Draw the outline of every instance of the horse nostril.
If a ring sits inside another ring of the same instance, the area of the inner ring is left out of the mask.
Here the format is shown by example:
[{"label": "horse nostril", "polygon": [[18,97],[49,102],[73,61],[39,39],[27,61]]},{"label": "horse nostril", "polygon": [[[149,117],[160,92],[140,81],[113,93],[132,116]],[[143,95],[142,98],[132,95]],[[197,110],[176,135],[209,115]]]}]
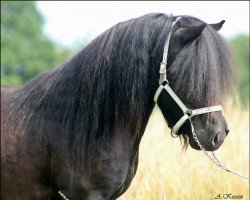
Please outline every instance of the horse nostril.
[{"label": "horse nostril", "polygon": [[214,147],[218,142],[218,137],[219,133],[217,133],[213,139],[212,143]]},{"label": "horse nostril", "polygon": [[228,129],[225,130],[226,134],[227,136],[230,130]]}]

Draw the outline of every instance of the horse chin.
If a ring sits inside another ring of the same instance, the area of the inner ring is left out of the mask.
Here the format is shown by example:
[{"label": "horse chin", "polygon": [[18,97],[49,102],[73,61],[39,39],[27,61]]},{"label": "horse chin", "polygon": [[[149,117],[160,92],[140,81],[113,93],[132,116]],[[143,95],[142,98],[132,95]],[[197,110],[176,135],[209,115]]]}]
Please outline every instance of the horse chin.
[{"label": "horse chin", "polygon": [[[200,141],[201,145],[203,146],[206,151],[214,151],[216,150],[222,145],[223,141],[219,142],[215,145],[211,142],[205,142],[201,140]],[[201,150],[201,149],[197,143],[194,139],[194,138],[189,136],[189,143],[192,148],[196,150]]]},{"label": "horse chin", "polygon": [[196,150],[201,150],[197,143],[194,139],[190,139],[190,136],[189,139],[189,143],[192,148]]}]

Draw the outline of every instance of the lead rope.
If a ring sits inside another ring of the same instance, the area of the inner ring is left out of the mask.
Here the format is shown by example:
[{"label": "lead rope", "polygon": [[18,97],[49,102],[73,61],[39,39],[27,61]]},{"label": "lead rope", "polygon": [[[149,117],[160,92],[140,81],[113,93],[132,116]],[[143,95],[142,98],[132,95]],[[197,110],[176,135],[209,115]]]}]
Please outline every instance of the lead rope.
[{"label": "lead rope", "polygon": [[201,144],[199,141],[194,129],[193,124],[191,122],[191,118],[190,120],[191,128],[193,137],[194,139],[197,143],[200,148],[209,159],[214,162],[214,164],[220,168],[224,169],[225,171],[230,172],[241,177],[245,179],[250,180],[249,177],[243,175],[237,172],[230,169],[226,166],[222,164],[216,156],[214,152],[212,150],[212,154],[210,155]]}]

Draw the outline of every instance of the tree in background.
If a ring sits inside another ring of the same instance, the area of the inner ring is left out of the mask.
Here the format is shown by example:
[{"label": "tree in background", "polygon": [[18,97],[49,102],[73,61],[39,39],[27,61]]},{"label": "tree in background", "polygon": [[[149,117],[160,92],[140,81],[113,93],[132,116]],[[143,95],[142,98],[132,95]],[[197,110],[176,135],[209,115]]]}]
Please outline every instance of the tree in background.
[{"label": "tree in background", "polygon": [[238,84],[237,89],[239,93],[241,104],[245,107],[249,107],[249,35],[239,35],[230,40],[230,41],[235,58],[237,73],[237,77],[238,81],[237,86]]},{"label": "tree in background", "polygon": [[45,71],[66,60],[70,53],[67,49],[57,46],[44,35],[42,30],[44,22],[42,17],[36,7],[35,2],[9,1],[11,2],[2,1],[1,4],[1,84],[5,85],[19,85],[24,83],[43,71]]},{"label": "tree in background", "polygon": [[[38,74],[58,65],[59,64],[65,62],[69,55],[79,49],[79,42],[71,50],[63,48],[52,42],[43,33],[43,26],[44,22],[42,16],[36,8],[35,2],[1,1],[1,85],[19,85],[25,83]],[[242,105],[249,107],[249,35],[238,35],[230,40],[231,45],[235,56],[238,75],[237,89],[239,92],[240,100]],[[86,41],[84,41],[81,47],[85,44],[86,46]]]}]

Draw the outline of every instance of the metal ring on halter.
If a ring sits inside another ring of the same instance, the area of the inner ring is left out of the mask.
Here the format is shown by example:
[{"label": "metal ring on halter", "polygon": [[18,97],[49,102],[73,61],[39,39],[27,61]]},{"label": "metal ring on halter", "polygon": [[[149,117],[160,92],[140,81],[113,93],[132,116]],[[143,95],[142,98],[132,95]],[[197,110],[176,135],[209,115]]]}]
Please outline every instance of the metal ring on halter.
[{"label": "metal ring on halter", "polygon": [[192,109],[189,109],[184,113],[188,115],[190,119],[193,117]]},{"label": "metal ring on halter", "polygon": [[180,134],[178,134],[174,133],[172,129],[171,128],[171,132],[170,133],[173,138],[175,138],[179,137]]},{"label": "metal ring on halter", "polygon": [[162,83],[162,85],[164,85],[168,84],[169,86],[169,82],[167,78],[166,81],[165,79]]}]

